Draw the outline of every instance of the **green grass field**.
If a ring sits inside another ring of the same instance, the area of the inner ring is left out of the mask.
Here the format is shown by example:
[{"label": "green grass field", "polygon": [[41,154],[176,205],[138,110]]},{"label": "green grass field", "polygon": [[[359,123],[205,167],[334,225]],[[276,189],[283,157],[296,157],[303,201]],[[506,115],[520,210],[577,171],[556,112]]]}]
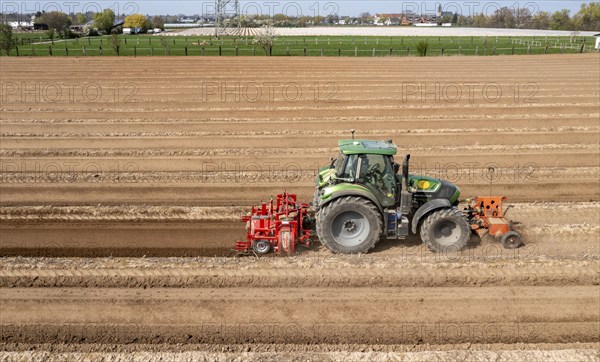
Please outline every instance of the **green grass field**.
[{"label": "green grass field", "polygon": [[[594,37],[579,37],[576,43],[571,43],[569,37],[361,37],[342,36],[338,37],[320,36],[318,37],[278,37],[274,42],[272,49],[272,56],[419,56],[416,46],[420,41],[427,41],[428,45],[427,56],[454,55],[489,55],[579,53],[584,43],[584,52],[594,51]],[[218,39],[208,37],[190,36],[119,35],[120,43],[119,56],[148,56],[152,55],[197,56],[266,56],[266,50],[253,44],[252,37],[222,37]],[[18,33],[13,36],[15,45],[10,55],[29,56],[79,56],[118,55],[111,45],[111,36],[106,36],[50,41],[44,33]]]}]

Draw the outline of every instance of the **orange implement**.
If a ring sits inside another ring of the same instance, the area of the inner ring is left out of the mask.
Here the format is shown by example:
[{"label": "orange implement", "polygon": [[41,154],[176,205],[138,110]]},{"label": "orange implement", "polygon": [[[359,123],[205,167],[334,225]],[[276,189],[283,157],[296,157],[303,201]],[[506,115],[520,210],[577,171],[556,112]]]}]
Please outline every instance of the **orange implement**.
[{"label": "orange implement", "polygon": [[503,202],[507,198],[504,196],[481,196],[473,199],[466,211],[471,225],[471,229],[481,238],[487,234],[500,239],[503,245],[508,248],[515,248],[521,245],[522,241],[520,235],[512,229],[511,223],[504,217]]}]

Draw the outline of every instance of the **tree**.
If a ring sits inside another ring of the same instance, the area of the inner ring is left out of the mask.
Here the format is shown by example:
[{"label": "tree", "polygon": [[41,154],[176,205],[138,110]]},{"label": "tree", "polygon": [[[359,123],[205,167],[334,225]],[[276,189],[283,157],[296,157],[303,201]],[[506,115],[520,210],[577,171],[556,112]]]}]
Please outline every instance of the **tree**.
[{"label": "tree", "polygon": [[255,27],[255,23],[253,18],[250,16],[246,16],[242,15],[240,17],[241,28]]},{"label": "tree", "polygon": [[561,11],[557,11],[552,15],[550,25],[551,30],[570,30],[572,27],[571,19],[569,15],[570,10],[566,9],[562,9]]},{"label": "tree", "polygon": [[165,18],[165,22],[168,23],[174,23],[178,22],[178,17],[174,15],[167,15]]},{"label": "tree", "polygon": [[372,17],[370,13],[368,12],[363,12],[359,14],[360,23],[363,24],[369,24],[372,19]]},{"label": "tree", "polygon": [[532,19],[532,15],[530,10],[528,8],[524,7],[525,8],[518,8],[515,10],[513,10],[513,13],[517,28],[529,28]]},{"label": "tree", "polygon": [[85,15],[81,13],[77,13],[74,18],[75,18],[75,24],[81,25],[86,23],[88,20],[86,16]]},{"label": "tree", "polygon": [[580,9],[578,13],[573,17],[573,24],[576,29],[583,30],[596,31],[600,30],[600,2],[592,2],[588,4],[582,4]]},{"label": "tree", "polygon": [[479,14],[474,16],[473,19],[473,26],[476,27],[484,27],[488,26],[488,20],[486,16],[482,13]]},{"label": "tree", "polygon": [[445,23],[451,23],[453,18],[452,16],[448,15],[444,15],[439,21],[440,24]]},{"label": "tree", "polygon": [[55,33],[64,38],[66,35],[71,24],[70,18],[63,12],[55,11],[51,11],[53,12],[43,13],[40,19],[40,23],[47,25],[49,32]]},{"label": "tree", "polygon": [[550,26],[551,18],[550,13],[542,11],[541,11],[533,15],[529,24],[529,27],[533,29],[543,29],[541,30],[548,29]]},{"label": "tree", "polygon": [[417,42],[416,48],[420,56],[426,56],[428,47],[428,42],[423,40],[418,43]]},{"label": "tree", "polygon": [[10,52],[12,47],[12,29],[10,25],[6,24],[0,24],[0,55],[3,49],[6,53],[8,56]]},{"label": "tree", "polygon": [[502,28],[514,28],[516,23],[515,18],[512,11],[507,7],[503,7],[495,11],[492,17],[490,22],[492,26]]},{"label": "tree", "polygon": [[467,26],[471,24],[472,19],[473,18],[462,15],[461,14],[458,18],[457,25],[460,26]]},{"label": "tree", "polygon": [[298,18],[298,25],[302,27],[306,27],[311,21],[312,19],[308,16],[300,16],[302,17]]},{"label": "tree", "polygon": [[164,19],[160,16],[155,16],[152,18],[152,22],[155,28],[160,28],[158,29],[164,30]]},{"label": "tree", "polygon": [[279,14],[274,14],[272,19],[275,24],[283,24],[289,20],[288,16],[284,14],[278,13]]},{"label": "tree", "polygon": [[102,13],[98,13],[94,15],[94,23],[96,28],[104,33],[109,34],[112,29],[114,24],[115,16],[114,12],[110,9],[104,9]]},{"label": "tree", "polygon": [[274,29],[272,24],[267,24],[261,28],[255,37],[253,43],[258,45],[262,47],[265,51],[265,55],[270,55],[270,51],[274,40],[276,38]]},{"label": "tree", "polygon": [[326,17],[326,23],[331,24],[335,24],[339,22],[339,15],[335,14],[331,14]]},{"label": "tree", "polygon": [[135,28],[140,29],[145,32],[148,28],[148,24],[149,26],[147,19],[144,15],[140,14],[134,14],[127,16],[124,21],[124,25],[122,25],[126,28]]}]

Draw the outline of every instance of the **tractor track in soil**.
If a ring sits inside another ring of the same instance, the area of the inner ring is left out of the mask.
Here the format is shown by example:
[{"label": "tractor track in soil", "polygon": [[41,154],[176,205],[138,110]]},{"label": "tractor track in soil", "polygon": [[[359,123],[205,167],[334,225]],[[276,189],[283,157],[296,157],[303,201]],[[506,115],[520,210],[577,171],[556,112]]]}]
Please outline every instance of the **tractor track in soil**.
[{"label": "tractor track in soil", "polygon": [[[582,344],[600,344],[598,317],[600,308],[598,260],[539,260],[519,261],[500,259],[493,262],[408,262],[400,260],[377,260],[367,256],[313,259],[298,257],[264,260],[219,258],[189,259],[182,258],[160,259],[5,259],[0,274],[3,313],[0,317],[2,343],[31,345],[47,343],[126,344],[134,350],[136,344],[169,345],[185,350],[185,345],[203,343],[220,345],[297,343],[301,345],[336,344],[389,345],[406,345],[513,344],[530,343],[566,344],[579,342],[577,350],[584,350]],[[269,310],[267,314],[257,312],[257,308]]]},{"label": "tractor track in soil", "polygon": [[[287,343],[291,340],[299,344],[332,343],[389,345],[522,343],[599,343],[599,260],[514,260],[503,258],[482,262],[461,260],[420,262],[372,257],[361,257],[308,258],[304,256],[268,259],[196,258],[100,258],[90,259],[48,258],[5,258],[0,273],[2,292],[1,343],[41,344],[50,342],[100,344],[198,344]],[[268,314],[256,313],[257,306],[270,310]]]},{"label": "tractor track in soil", "polygon": [[[466,196],[489,193],[488,166],[498,169],[492,191],[510,196],[511,201],[599,201],[598,189],[599,99],[597,57],[593,55],[506,58],[502,57],[474,59],[360,59],[265,59],[258,65],[248,58],[225,59],[207,58],[197,74],[198,65],[184,59],[168,58],[168,67],[154,60],[134,59],[136,65],[125,78],[112,65],[122,59],[70,59],[70,74],[49,70],[42,75],[35,73],[41,59],[26,59],[14,64],[8,57],[0,75],[7,86],[1,107],[0,128],[3,190],[0,205],[54,204],[59,205],[133,204],[215,206],[248,205],[272,195],[274,190],[292,188],[304,199],[311,199],[315,171],[334,154],[336,141],[355,127],[364,137],[394,139],[402,152],[412,152],[413,165],[422,173],[446,178],[459,184]],[[243,93],[244,85],[258,84],[264,97],[254,100]],[[233,93],[223,96],[206,91],[208,86],[227,87]],[[288,87],[301,90],[302,97],[293,100],[282,91]],[[87,85],[103,93],[96,99],[80,92]],[[44,59],[45,70],[62,64],[65,59]],[[540,60],[552,77],[539,74]],[[483,88],[496,90],[498,97],[482,92]],[[457,98],[449,89],[461,89]],[[564,180],[574,178],[577,188]],[[246,72],[251,65],[256,73]]]},{"label": "tractor track in soil", "polygon": [[[248,211],[244,206],[224,207],[154,206],[117,205],[109,206],[5,206],[0,211],[2,239],[0,243],[0,256],[67,256],[76,257],[105,256],[199,256],[232,255],[233,242],[245,236],[244,224],[240,220],[240,216]],[[523,235],[526,245],[521,251],[522,255],[561,257],[591,255],[599,255],[598,242],[600,207],[598,202],[547,203],[513,203],[508,212],[511,220],[520,223],[515,226]],[[385,257],[399,253],[429,254],[417,236],[412,236],[403,241],[388,240],[379,243],[372,253]],[[498,242],[485,238],[481,240],[473,237],[468,247],[469,253],[482,256],[497,252]],[[327,251],[317,244],[304,253],[327,255]]]},{"label": "tractor track in soil", "polygon": [[[494,287],[519,285],[524,286],[557,286],[598,285],[600,281],[598,258],[589,258],[558,260],[543,258],[534,259],[515,254],[511,257],[492,255],[477,260],[469,255],[454,255],[418,256],[410,255],[381,258],[335,257],[324,255],[306,255],[288,260],[265,258],[256,260],[248,259],[236,260],[229,258],[147,258],[139,260],[128,258],[113,259],[107,258],[93,259],[87,258],[77,259],[51,258],[47,260],[36,258],[8,258],[0,272],[0,287],[7,288],[37,287],[64,288],[88,287],[95,288],[231,288],[235,287],[290,288],[357,288],[370,286],[374,288],[405,287]],[[33,267],[24,267],[24,262],[32,263]]]},{"label": "tractor track in soil", "polygon": [[[90,288],[70,290],[40,288],[13,289],[3,299],[2,342],[45,343],[50,336],[57,342],[69,342],[75,338],[90,343],[222,343],[258,342],[283,343],[292,340],[300,344],[327,343],[403,343],[456,344],[468,341],[472,343],[514,343],[524,340],[534,343],[563,342],[598,343],[598,299],[595,286],[525,287],[453,288],[331,288],[327,294],[317,288],[277,288],[161,289],[139,290]],[[269,316],[253,313],[257,304],[271,311]],[[372,298],[386,307],[370,306],[365,301]],[[14,335],[17,330],[22,333],[20,337]],[[488,314],[491,308],[496,312],[492,315]],[[354,317],[348,322],[348,313]],[[519,309],[518,317],[512,313]],[[404,313],[396,313],[401,307]],[[438,308],[443,303],[447,308]]]}]

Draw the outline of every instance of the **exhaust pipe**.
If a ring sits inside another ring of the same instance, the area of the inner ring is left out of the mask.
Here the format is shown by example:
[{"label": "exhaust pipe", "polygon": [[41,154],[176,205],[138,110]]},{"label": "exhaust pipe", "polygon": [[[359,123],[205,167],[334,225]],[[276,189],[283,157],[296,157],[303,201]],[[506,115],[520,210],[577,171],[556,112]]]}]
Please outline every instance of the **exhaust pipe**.
[{"label": "exhaust pipe", "polygon": [[405,155],[405,156],[403,160],[402,167],[403,178],[402,187],[403,190],[407,190],[408,182],[408,176],[409,166],[410,154]]},{"label": "exhaust pipe", "polygon": [[409,166],[410,154],[406,154],[403,160],[402,167],[402,186],[400,204],[400,208],[402,215],[408,215],[412,208],[412,195],[408,189]]}]

